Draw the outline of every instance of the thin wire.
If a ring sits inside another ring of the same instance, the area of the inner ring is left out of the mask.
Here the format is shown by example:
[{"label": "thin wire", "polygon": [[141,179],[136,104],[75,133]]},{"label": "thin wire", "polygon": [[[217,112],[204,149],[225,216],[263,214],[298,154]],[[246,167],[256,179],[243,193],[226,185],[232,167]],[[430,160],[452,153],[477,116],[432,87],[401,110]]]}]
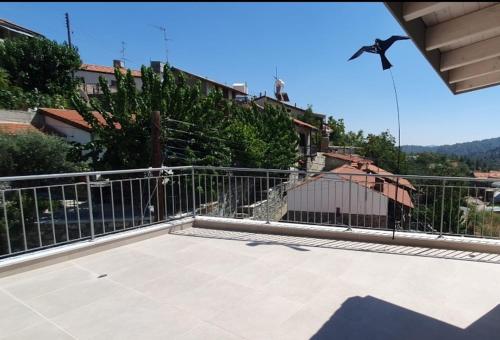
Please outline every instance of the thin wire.
[{"label": "thin wire", "polygon": [[[396,173],[399,174],[400,172],[400,156],[401,152],[400,137],[400,115],[398,97],[394,78],[392,72],[391,68],[389,68],[390,73],[392,81],[395,97],[397,111],[398,133],[398,144],[397,165],[397,169]],[[397,178],[396,189],[396,199],[394,204],[396,207],[397,203],[398,194],[399,182],[399,177]],[[393,234],[392,239],[395,239],[396,224],[394,220],[394,223]],[[402,212],[403,207],[401,205],[401,218],[403,210]]]},{"label": "thin wire", "polygon": [[390,73],[392,81],[395,97],[397,112],[398,132],[398,147],[397,166],[397,171],[398,175],[400,171],[400,155],[401,151],[400,138],[400,115],[398,98],[397,91],[394,78],[392,72],[391,68],[389,68]]}]

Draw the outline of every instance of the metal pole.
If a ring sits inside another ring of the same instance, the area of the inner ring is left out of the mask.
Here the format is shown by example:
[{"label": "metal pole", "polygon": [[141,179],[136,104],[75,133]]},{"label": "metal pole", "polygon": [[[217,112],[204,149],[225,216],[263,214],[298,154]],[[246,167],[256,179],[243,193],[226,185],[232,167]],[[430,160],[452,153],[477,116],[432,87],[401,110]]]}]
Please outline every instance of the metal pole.
[{"label": "metal pole", "polygon": [[192,193],[193,209],[192,213],[193,215],[193,219],[196,215],[196,201],[195,184],[195,176],[194,167],[191,168],[192,184]]},{"label": "metal pole", "polygon": [[443,237],[443,230],[444,212],[445,193],[445,186],[446,180],[443,180],[442,195],[441,210],[440,229],[439,238]]},{"label": "metal pole", "polygon": [[352,174],[349,178],[349,200],[348,205],[349,209],[348,222],[348,230],[351,230],[351,217],[352,213],[351,208],[351,202],[352,184]]},{"label": "metal pole", "polygon": [[68,40],[68,44],[70,48],[72,47],[71,36],[70,23],[69,18],[69,14],[67,13],[65,13],[66,25]]},{"label": "metal pole", "polygon": [[267,193],[266,202],[267,200],[266,209],[266,223],[268,224],[270,223],[269,210],[269,198],[270,194],[269,183],[269,172],[266,172],[266,187]]},{"label": "metal pole", "polygon": [[[152,168],[161,168],[163,160],[162,154],[161,135],[161,122],[160,111],[153,111],[151,117],[151,133],[152,155]],[[157,185],[157,199],[154,205],[155,211],[155,217],[157,222],[159,222],[164,218],[165,214],[165,202],[163,202],[164,195],[163,190],[163,186]],[[159,179],[162,175],[162,171],[155,172],[152,174]],[[151,195],[148,201],[150,206]],[[149,187],[149,178],[148,181],[148,190],[150,190]]]},{"label": "metal pole", "polygon": [[94,240],[95,236],[94,233],[94,222],[93,217],[92,200],[91,193],[90,180],[89,176],[86,176],[87,196],[89,211],[89,218],[90,226],[91,240]]}]

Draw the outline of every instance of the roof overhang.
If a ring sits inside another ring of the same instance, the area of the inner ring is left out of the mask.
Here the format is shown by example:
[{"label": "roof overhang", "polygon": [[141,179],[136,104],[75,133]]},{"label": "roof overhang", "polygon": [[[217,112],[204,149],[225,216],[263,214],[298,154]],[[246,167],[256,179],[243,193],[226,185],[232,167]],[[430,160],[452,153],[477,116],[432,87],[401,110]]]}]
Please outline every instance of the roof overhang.
[{"label": "roof overhang", "polygon": [[385,5],[448,87],[454,94],[458,94],[476,90],[500,84],[500,2],[385,2]]}]

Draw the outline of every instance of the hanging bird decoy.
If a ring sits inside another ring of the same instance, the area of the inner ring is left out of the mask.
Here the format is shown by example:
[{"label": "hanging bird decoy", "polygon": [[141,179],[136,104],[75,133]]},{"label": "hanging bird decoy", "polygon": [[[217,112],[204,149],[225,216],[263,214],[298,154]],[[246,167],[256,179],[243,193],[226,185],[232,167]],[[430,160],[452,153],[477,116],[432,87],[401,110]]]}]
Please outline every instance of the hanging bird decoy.
[{"label": "hanging bird decoy", "polygon": [[364,46],[359,49],[349,60],[349,61],[358,57],[364,52],[379,54],[382,64],[383,71],[392,67],[392,65],[389,61],[385,55],[385,53],[395,41],[400,40],[404,40],[409,39],[409,37],[403,36],[397,36],[395,35],[385,40],[375,39],[375,44],[368,46]]}]

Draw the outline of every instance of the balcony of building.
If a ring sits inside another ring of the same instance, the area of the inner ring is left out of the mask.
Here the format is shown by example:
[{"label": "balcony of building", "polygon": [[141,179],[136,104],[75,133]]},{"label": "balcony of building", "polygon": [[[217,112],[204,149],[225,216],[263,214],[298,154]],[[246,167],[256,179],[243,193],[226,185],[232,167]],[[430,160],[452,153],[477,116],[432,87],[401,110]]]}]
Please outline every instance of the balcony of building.
[{"label": "balcony of building", "polygon": [[270,339],[414,339],[431,338],[454,339],[494,339],[500,330],[500,293],[497,288],[500,277],[500,225],[493,209],[477,208],[490,206],[485,195],[491,183],[484,179],[393,175],[393,181],[381,181],[378,175],[351,173],[310,173],[264,169],[243,169],[188,166],[184,167],[1,178],[0,290],[1,338],[67,338]]}]

